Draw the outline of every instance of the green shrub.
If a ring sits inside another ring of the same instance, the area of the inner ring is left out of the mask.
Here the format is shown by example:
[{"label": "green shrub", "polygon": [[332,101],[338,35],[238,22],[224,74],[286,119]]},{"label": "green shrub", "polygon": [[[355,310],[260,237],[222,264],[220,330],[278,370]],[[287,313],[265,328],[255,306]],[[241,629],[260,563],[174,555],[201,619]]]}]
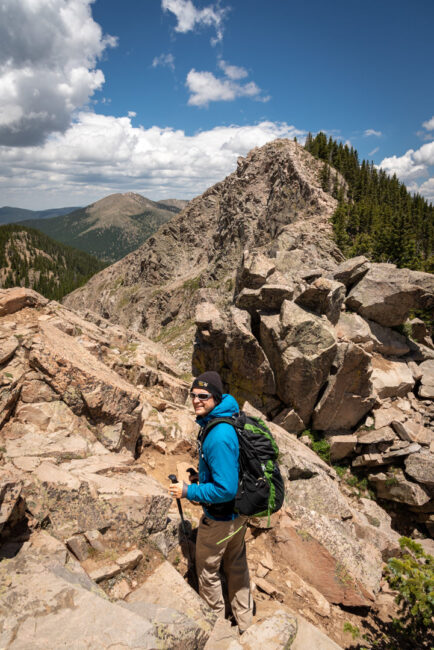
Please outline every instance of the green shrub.
[{"label": "green shrub", "polygon": [[324,461],[330,465],[330,445],[324,437],[322,433],[317,431],[311,431],[307,429],[300,434],[303,435],[307,435],[311,439],[312,443],[312,450]]},{"label": "green shrub", "polygon": [[400,620],[394,620],[394,627],[407,639],[412,641],[414,647],[426,647],[426,642],[434,643],[434,639],[427,639],[432,633],[432,618],[434,614],[434,557],[424,552],[421,545],[406,537],[401,537],[400,543],[401,548],[409,550],[401,558],[394,557],[389,560],[385,571],[385,575],[391,587],[399,592],[395,600],[399,604]]}]

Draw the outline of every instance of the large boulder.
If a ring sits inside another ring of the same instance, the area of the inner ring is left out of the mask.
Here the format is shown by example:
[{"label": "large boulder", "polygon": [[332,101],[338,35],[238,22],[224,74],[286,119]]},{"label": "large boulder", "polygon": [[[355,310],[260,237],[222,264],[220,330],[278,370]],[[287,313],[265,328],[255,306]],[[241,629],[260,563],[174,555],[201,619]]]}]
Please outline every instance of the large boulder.
[{"label": "large boulder", "polygon": [[322,277],[316,279],[296,298],[295,303],[320,315],[324,314],[333,324],[337,324],[341,312],[341,308],[346,294],[344,285],[338,282]]},{"label": "large boulder", "polygon": [[412,506],[422,506],[430,501],[430,497],[426,490],[416,483],[411,482],[406,479],[401,469],[396,469],[386,473],[381,473],[374,475],[369,475],[369,480],[373,485],[379,498],[394,501]]},{"label": "large boulder", "polygon": [[[45,380],[61,398],[77,415],[88,414],[93,421],[102,425],[117,426],[118,430],[114,440],[112,435],[107,443],[110,449],[118,450],[124,447],[130,451],[134,451],[141,424],[139,393],[134,387],[84,349],[74,338],[65,334],[48,322],[41,322],[40,327],[40,334],[34,338],[29,357],[31,367],[41,372]],[[107,438],[103,437],[101,441],[106,442]]]},{"label": "large boulder", "polygon": [[0,317],[17,312],[25,307],[44,307],[48,302],[48,300],[34,290],[26,288],[17,287],[8,290],[0,289]]},{"label": "large boulder", "polygon": [[421,374],[421,385],[419,389],[419,397],[426,399],[434,399],[434,360],[427,360],[419,365],[418,369]]},{"label": "large boulder", "polygon": [[309,420],[319,392],[327,379],[337,346],[333,329],[328,321],[306,311],[291,301],[284,301],[279,315],[261,315],[260,332],[260,342],[275,373],[277,395],[286,405],[293,408],[306,425]]},{"label": "large boulder", "polygon": [[404,323],[408,316],[409,311],[424,306],[423,298],[426,294],[423,288],[412,282],[412,273],[405,269],[397,269],[395,265],[382,263],[371,265],[367,273],[351,290],[346,300],[346,305],[359,314],[384,326],[396,326]]},{"label": "large boulder", "polygon": [[211,367],[220,373],[224,382],[228,385],[232,394],[242,403],[247,399],[256,406],[267,410],[271,406],[275,406],[277,401],[273,396],[275,392],[275,385],[274,374],[266,355],[251,330],[251,318],[247,312],[233,307],[227,316],[223,315],[215,306],[209,303],[201,303],[198,307],[196,313],[197,335],[192,364],[196,375]]},{"label": "large boulder", "polygon": [[325,430],[347,430],[355,426],[372,407],[375,401],[370,378],[371,374],[371,357],[360,347],[352,343],[340,343],[333,364],[333,372],[330,376],[325,390],[314,411],[312,423],[314,429]]},{"label": "large boulder", "polygon": [[337,281],[344,284],[347,288],[351,288],[355,284],[362,279],[362,277],[366,274],[370,267],[370,262],[366,257],[362,256],[348,259],[343,262],[336,268],[332,274],[332,277]]},{"label": "large boulder", "polygon": [[404,396],[413,389],[415,382],[412,372],[406,363],[402,361],[393,361],[382,357],[378,355],[374,355],[372,359],[372,365],[373,369],[371,377],[374,389],[380,399],[392,397]]},{"label": "large boulder", "polygon": [[283,648],[290,648],[297,633],[297,619],[293,616],[283,610],[278,610],[270,617],[263,621],[254,624],[243,634],[240,640],[242,647],[246,650],[255,650],[258,645],[269,650],[279,650]]},{"label": "large boulder", "polygon": [[405,464],[405,471],[411,478],[420,483],[434,496],[434,454],[428,452],[420,453],[413,454],[406,459]]},{"label": "large boulder", "polygon": [[3,560],[0,564],[0,584],[8,584],[7,588],[0,589],[0,616],[2,620],[0,643],[11,650],[23,650],[28,647],[37,650],[56,650],[61,647],[68,648],[92,648],[96,650],[108,650],[112,648],[122,648],[126,650],[149,649],[168,647],[179,650],[184,647],[202,648],[207,638],[207,632],[182,613],[180,601],[175,609],[149,606],[137,612],[119,603],[110,602],[103,591],[89,578],[77,562],[72,559],[63,544],[43,532],[32,537],[32,543],[23,548],[16,558]]}]

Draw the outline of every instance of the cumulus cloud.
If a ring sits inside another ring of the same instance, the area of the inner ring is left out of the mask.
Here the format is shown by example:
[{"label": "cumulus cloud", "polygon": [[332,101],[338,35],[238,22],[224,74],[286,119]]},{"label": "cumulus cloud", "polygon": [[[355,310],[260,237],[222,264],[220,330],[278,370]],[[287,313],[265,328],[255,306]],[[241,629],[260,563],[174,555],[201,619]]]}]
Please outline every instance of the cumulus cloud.
[{"label": "cumulus cloud", "polygon": [[193,30],[197,27],[206,26],[215,28],[216,35],[215,38],[211,39],[211,43],[214,45],[221,41],[223,37],[223,21],[227,10],[215,5],[210,5],[201,9],[196,8],[191,0],[162,0],[161,6],[164,12],[169,11],[175,15],[178,20],[174,30],[180,33],[186,33]]},{"label": "cumulus cloud", "polygon": [[410,149],[402,156],[393,156],[385,159],[378,165],[390,174],[395,174],[403,181],[408,181],[428,174],[428,167],[434,165],[434,141],[423,145],[417,150]]},{"label": "cumulus cloud", "polygon": [[164,53],[159,56],[154,58],[152,63],[152,67],[159,67],[157,66],[167,67],[173,70],[175,69],[174,62],[174,58],[172,54],[171,53],[167,53],[167,54]]},{"label": "cumulus cloud", "polygon": [[43,146],[22,148],[2,147],[0,159],[0,191],[5,204],[36,209],[64,205],[86,205],[112,192],[136,191],[154,199],[165,197],[191,198],[235,170],[237,157],[245,154],[252,148],[281,137],[303,137],[303,132],[285,123],[262,122],[257,125],[218,127],[189,136],[184,131],[157,127],[147,129],[133,126],[129,117],[118,118],[82,111],[75,122],[65,133],[52,136]]},{"label": "cumulus cloud", "polygon": [[41,143],[51,133],[64,131],[70,125],[72,112],[87,103],[92,94],[101,87],[104,81],[103,73],[94,66],[106,47],[116,45],[116,39],[110,36],[104,36],[100,27],[92,18],[90,8],[91,0],[2,0],[0,28],[0,144],[16,146],[35,145]]},{"label": "cumulus cloud", "polygon": [[218,63],[219,67],[225,74],[227,78],[234,80],[238,80],[244,78],[248,76],[248,72],[242,67],[231,65],[224,60],[220,59]]},{"label": "cumulus cloud", "polygon": [[261,92],[260,88],[253,82],[249,82],[245,84],[240,84],[230,79],[219,79],[215,77],[213,73],[206,71],[197,71],[193,68],[188,74],[186,84],[191,94],[188,101],[189,105],[204,107],[213,101],[231,101],[240,97],[258,97]]},{"label": "cumulus cloud", "polygon": [[422,125],[425,129],[429,131],[434,130],[434,116],[429,120],[425,121]]},{"label": "cumulus cloud", "polygon": [[365,138],[366,137],[373,136],[379,137],[383,134],[382,133],[381,131],[377,131],[373,129],[366,129],[364,133]]}]

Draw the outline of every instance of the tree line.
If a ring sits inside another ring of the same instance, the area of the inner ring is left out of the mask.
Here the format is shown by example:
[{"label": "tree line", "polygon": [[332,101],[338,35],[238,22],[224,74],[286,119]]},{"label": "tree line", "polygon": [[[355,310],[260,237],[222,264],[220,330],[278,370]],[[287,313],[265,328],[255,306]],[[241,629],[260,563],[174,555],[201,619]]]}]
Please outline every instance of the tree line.
[{"label": "tree line", "polygon": [[49,299],[60,300],[67,294],[86,283],[91,276],[106,266],[100,261],[86,253],[57,242],[40,232],[31,228],[15,225],[0,226],[0,287],[9,288],[17,286],[32,288]]},{"label": "tree line", "polygon": [[[310,132],[306,138],[305,147],[310,153],[324,162],[321,174],[321,185],[324,190],[331,193],[338,201],[338,206],[332,218],[335,240],[346,256],[364,255],[376,262],[387,262],[412,269],[434,272],[434,206],[418,194],[410,194],[404,184],[399,181],[396,175],[390,176],[382,169],[377,169],[372,162],[364,160],[360,163],[357,151],[353,148],[338,142],[320,132],[314,138]],[[345,180],[345,185],[340,179],[336,169]]]}]

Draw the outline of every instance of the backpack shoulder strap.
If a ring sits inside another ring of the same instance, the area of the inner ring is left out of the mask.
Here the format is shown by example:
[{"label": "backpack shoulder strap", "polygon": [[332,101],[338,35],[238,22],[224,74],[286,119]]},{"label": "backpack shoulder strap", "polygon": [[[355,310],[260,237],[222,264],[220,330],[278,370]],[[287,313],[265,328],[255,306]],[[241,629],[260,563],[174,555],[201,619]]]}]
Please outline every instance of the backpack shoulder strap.
[{"label": "backpack shoulder strap", "polygon": [[213,419],[207,423],[201,429],[198,436],[198,440],[202,446],[207,436],[212,429],[217,425],[221,423],[226,423],[232,426],[236,429],[237,417],[231,417],[218,417]]}]

